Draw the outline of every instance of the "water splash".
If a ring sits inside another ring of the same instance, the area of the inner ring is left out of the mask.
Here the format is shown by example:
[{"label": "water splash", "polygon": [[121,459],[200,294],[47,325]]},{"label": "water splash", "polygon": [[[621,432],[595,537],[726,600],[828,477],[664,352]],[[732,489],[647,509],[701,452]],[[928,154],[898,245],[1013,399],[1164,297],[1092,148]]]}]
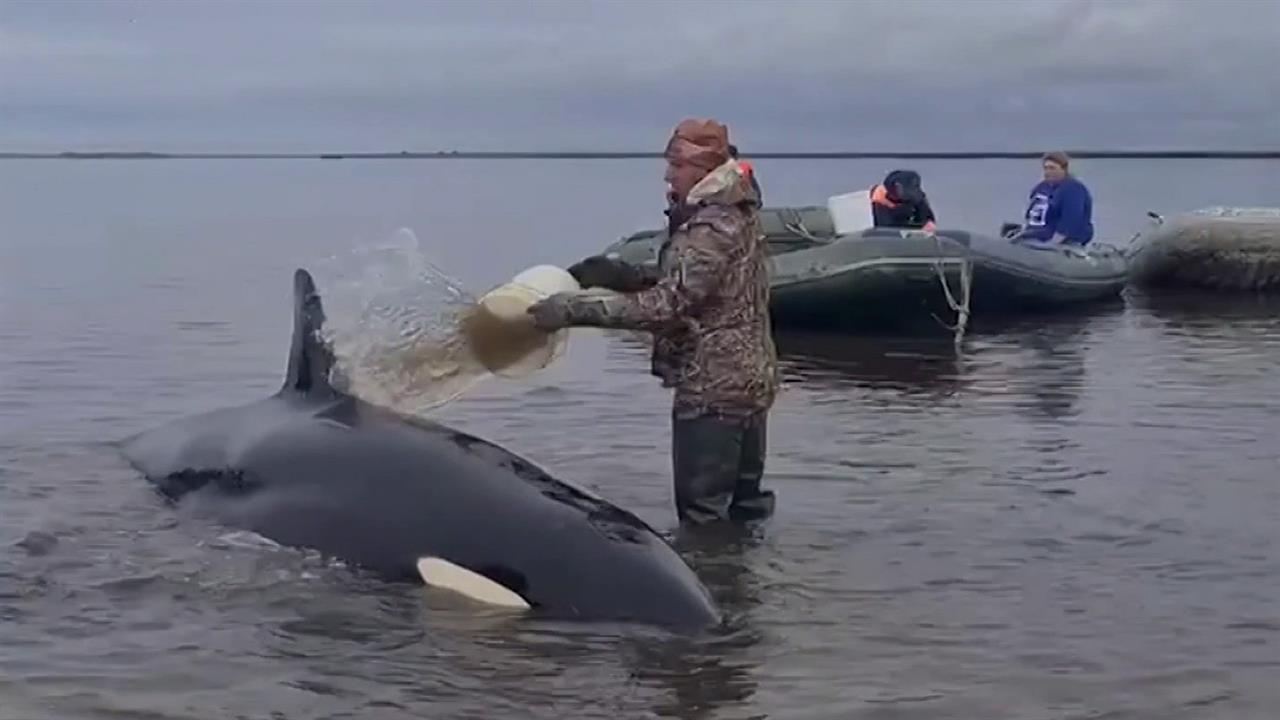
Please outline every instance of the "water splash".
[{"label": "water splash", "polygon": [[477,298],[428,258],[412,230],[400,229],[386,242],[356,246],[348,256],[333,256],[319,267],[328,277],[321,282],[327,318],[324,335],[333,347],[338,365],[335,383],[366,400],[412,414],[420,414],[453,400],[489,376],[460,332]]}]

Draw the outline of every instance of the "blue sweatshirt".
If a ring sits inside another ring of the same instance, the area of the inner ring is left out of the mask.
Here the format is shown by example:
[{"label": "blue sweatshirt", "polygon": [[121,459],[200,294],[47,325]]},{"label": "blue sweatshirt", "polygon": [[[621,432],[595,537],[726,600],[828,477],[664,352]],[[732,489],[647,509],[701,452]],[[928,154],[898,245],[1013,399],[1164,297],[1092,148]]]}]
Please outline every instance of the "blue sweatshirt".
[{"label": "blue sweatshirt", "polygon": [[1043,180],[1031,190],[1029,204],[1025,214],[1025,222],[1021,237],[1047,241],[1056,233],[1062,233],[1068,243],[1083,245],[1091,241],[1094,234],[1092,219],[1092,200],[1088,189],[1076,178],[1069,175],[1055,185]]}]

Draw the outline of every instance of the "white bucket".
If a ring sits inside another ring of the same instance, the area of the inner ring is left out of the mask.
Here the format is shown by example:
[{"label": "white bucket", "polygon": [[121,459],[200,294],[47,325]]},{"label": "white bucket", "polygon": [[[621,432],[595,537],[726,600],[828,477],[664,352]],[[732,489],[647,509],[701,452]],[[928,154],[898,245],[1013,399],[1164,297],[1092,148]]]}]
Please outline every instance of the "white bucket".
[{"label": "white bucket", "polygon": [[829,197],[827,203],[836,233],[841,235],[861,231],[874,226],[874,218],[870,198],[870,190],[863,190]]},{"label": "white bucket", "polygon": [[567,345],[568,329],[550,333],[537,329],[527,311],[534,303],[556,293],[580,291],[581,287],[572,275],[565,270],[551,265],[540,265],[524,270],[506,283],[490,291],[480,298],[473,312],[462,326],[473,356],[492,374],[507,377],[521,377],[545,368],[561,356]]}]

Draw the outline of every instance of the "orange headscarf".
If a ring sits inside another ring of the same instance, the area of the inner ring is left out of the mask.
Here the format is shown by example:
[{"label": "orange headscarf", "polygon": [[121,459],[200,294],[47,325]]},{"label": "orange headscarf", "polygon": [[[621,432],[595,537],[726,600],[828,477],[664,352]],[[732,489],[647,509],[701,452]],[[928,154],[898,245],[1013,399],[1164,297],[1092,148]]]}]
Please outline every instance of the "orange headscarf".
[{"label": "orange headscarf", "polygon": [[728,145],[728,130],[726,126],[712,119],[689,118],[682,121],[676,126],[665,150],[665,156],[669,159],[678,159],[709,171],[715,169],[729,160]]}]

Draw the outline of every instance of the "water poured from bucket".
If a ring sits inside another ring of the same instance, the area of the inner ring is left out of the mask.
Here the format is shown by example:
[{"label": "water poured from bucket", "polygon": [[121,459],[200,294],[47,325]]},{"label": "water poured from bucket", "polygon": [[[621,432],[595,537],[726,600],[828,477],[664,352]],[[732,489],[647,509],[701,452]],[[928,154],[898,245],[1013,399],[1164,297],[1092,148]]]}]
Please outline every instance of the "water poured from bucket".
[{"label": "water poured from bucket", "polygon": [[508,377],[520,377],[547,367],[563,354],[567,341],[567,330],[549,334],[535,327],[527,310],[536,302],[558,292],[573,292],[581,289],[575,278],[563,269],[547,264],[526,269],[506,283],[485,294],[463,318],[460,330],[474,356],[491,373]]},{"label": "water poured from bucket", "polygon": [[547,265],[533,267],[477,298],[427,258],[412,230],[401,229],[387,243],[359,246],[349,257],[331,258],[322,267],[330,277],[321,281],[327,316],[326,337],[335,350],[338,382],[359,397],[415,415],[454,400],[491,375],[521,378],[548,366],[565,351],[567,331],[549,334],[536,328],[526,310],[534,302],[553,293],[580,289],[575,279],[564,270]]}]

